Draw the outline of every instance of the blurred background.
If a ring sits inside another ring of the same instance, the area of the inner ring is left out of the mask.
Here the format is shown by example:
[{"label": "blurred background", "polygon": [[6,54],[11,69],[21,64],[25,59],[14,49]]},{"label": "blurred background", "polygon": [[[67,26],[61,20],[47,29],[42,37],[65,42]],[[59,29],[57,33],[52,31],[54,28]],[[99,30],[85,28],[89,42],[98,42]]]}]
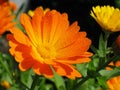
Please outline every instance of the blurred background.
[{"label": "blurred background", "polygon": [[[22,11],[24,12],[28,12],[29,9],[33,10],[37,7],[39,6],[43,6],[43,8],[46,8],[55,9],[62,13],[66,12],[67,13],[68,13],[70,23],[73,23],[74,21],[78,21],[79,26],[81,27],[81,31],[86,31],[88,34],[88,36],[91,40],[92,38],[92,43],[97,46],[98,42],[99,35],[101,31],[101,28],[100,27],[96,22],[90,15],[90,10],[91,10],[93,6],[100,5],[100,6],[107,5],[113,6],[119,8],[120,8],[120,0],[9,0],[15,2],[17,4],[18,8],[22,5],[24,4],[24,7]],[[113,36],[111,36],[110,40],[114,40],[117,36],[119,34],[118,31],[115,35],[114,33]]]}]

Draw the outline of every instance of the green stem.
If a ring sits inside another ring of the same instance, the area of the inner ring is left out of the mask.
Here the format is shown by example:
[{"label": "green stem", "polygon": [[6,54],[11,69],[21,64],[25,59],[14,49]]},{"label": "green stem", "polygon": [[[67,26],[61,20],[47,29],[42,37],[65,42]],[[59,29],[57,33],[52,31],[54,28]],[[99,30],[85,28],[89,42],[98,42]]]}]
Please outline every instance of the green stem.
[{"label": "green stem", "polygon": [[105,52],[104,62],[105,61],[107,60],[107,49],[108,43],[108,39],[111,33],[105,30],[104,32],[105,32],[104,40],[105,48],[104,46],[105,50],[104,52]]},{"label": "green stem", "polygon": [[109,37],[111,33],[106,31],[105,34],[104,38],[105,44],[106,48],[107,46],[107,42]]}]

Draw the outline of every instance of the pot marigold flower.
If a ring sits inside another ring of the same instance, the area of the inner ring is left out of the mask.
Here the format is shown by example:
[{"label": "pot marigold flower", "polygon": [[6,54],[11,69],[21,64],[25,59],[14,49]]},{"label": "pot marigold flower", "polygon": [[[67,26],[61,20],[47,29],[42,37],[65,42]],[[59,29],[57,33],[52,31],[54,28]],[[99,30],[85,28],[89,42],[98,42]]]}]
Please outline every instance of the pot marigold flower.
[{"label": "pot marigold flower", "polygon": [[10,9],[14,10],[14,12],[17,8],[16,4],[12,2],[11,2],[8,0],[0,0],[0,4],[6,3],[5,4],[3,4],[8,6],[9,4]]},{"label": "pot marigold flower", "polygon": [[116,76],[118,77],[115,77],[107,81],[107,84],[109,89],[107,90],[119,90],[120,88],[120,76]]},{"label": "pot marigold flower", "polygon": [[29,15],[23,14],[20,17],[21,24],[22,24],[24,28],[26,33],[24,34],[22,31],[15,27],[10,30],[12,34],[8,34],[7,37],[9,41],[10,48],[10,52],[15,58],[19,65],[20,70],[25,71],[31,68],[32,68],[35,73],[39,75],[43,75],[48,78],[49,78],[53,77],[53,73],[52,69],[54,69],[56,73],[62,76],[66,76],[66,77],[74,79],[76,77],[81,77],[81,74],[77,71],[75,66],[71,65],[73,64],[89,62],[90,60],[90,58],[88,57],[92,56],[92,53],[86,51],[88,50],[91,43],[91,40],[86,37],[86,32],[79,32],[80,27],[77,24],[77,22],[75,22],[71,25],[69,25],[68,17],[66,13],[60,14],[58,11],[54,10],[49,11],[45,13],[44,12],[41,8],[36,8],[34,12],[34,13],[33,17],[29,17]]},{"label": "pot marigold flower", "polygon": [[0,35],[4,33],[5,31],[9,29],[15,25],[14,21],[13,23],[12,21],[14,17],[15,16],[11,15],[11,12],[12,14],[11,9],[9,4],[5,2],[6,3],[0,4],[0,12],[2,12],[0,15]]},{"label": "pot marigold flower", "polygon": [[117,8],[115,8],[111,6],[103,6],[99,7],[101,6],[97,6],[92,8],[94,9],[91,11],[91,15],[103,29],[114,32],[119,31],[120,31],[120,20],[119,22],[120,18],[120,10]]}]

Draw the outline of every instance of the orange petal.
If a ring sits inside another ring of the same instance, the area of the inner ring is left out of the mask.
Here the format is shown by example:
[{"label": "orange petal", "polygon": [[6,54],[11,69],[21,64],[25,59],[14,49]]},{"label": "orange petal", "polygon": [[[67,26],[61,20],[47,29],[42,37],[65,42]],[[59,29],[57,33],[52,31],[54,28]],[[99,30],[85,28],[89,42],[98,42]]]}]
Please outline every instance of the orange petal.
[{"label": "orange petal", "polygon": [[51,16],[50,18],[51,18],[50,22],[51,24],[50,29],[51,27],[50,39],[50,43],[53,45],[60,39],[63,34],[64,34],[65,30],[67,30],[67,29],[69,25],[68,18],[66,18],[67,16],[66,15],[62,15],[58,12],[54,10],[50,11],[52,12],[46,13],[47,14]]},{"label": "orange petal", "polygon": [[[10,52],[15,58],[17,62],[22,62],[24,58],[25,58],[30,56],[31,48],[28,47],[28,46],[21,44],[14,39],[13,35],[8,34],[7,37],[8,41],[9,39],[9,44],[11,48],[10,47]],[[19,32],[19,34],[20,34],[20,33]],[[18,38],[19,38],[19,37],[18,36]],[[27,54],[26,55],[26,53],[27,53]]]},{"label": "orange petal", "polygon": [[60,58],[68,57],[81,56],[83,54],[84,56],[84,53],[88,50],[91,43],[91,42],[92,41],[87,38],[80,38],[78,39],[73,43],[70,45],[63,48],[58,51],[58,53],[57,57]]},{"label": "orange petal", "polygon": [[[44,45],[48,43],[50,39],[50,35],[52,23],[52,16],[50,12],[47,12],[43,18],[42,25],[41,29],[42,27],[42,31],[43,43]],[[56,27],[56,26],[55,25],[55,27]]]},{"label": "orange petal", "polygon": [[[73,23],[66,31],[62,31],[63,35],[62,33],[62,37],[58,38],[60,39],[54,44],[56,45],[54,45],[57,50],[59,50],[60,49],[68,46],[76,41],[76,38],[77,40],[80,36],[78,32],[80,28],[77,24],[77,22]],[[85,33],[84,33],[85,35],[87,34]],[[81,32],[80,34],[82,34]]]},{"label": "orange petal", "polygon": [[10,17],[5,17],[0,20],[1,21],[0,28],[2,26],[6,26],[8,24],[13,22],[11,22],[12,20],[15,16],[8,16]]},{"label": "orange petal", "polygon": [[13,33],[13,34],[16,41],[20,43],[25,45],[29,45],[30,41],[26,35],[18,28],[15,28],[15,27],[9,30]]},{"label": "orange petal", "polygon": [[49,65],[45,64],[46,63],[42,63],[36,62],[38,63],[34,64],[33,69],[35,72],[35,73],[39,74],[43,74],[44,76],[48,78],[52,78],[53,77],[53,73],[52,70]]},{"label": "orange petal", "polygon": [[88,62],[92,59],[88,58],[76,57],[71,57],[73,58],[63,59],[59,59],[55,61],[63,63],[71,64],[84,63]]},{"label": "orange petal", "polygon": [[29,69],[33,66],[34,62],[35,61],[30,58],[26,58],[26,59],[22,61],[19,65],[20,70],[25,71]]},{"label": "orange petal", "polygon": [[9,41],[9,45],[11,48],[9,50],[11,54],[11,55],[15,56],[15,60],[18,62],[21,62],[23,60],[22,53],[23,52],[16,51],[16,47],[18,44],[18,43],[13,37],[13,35],[9,34],[8,33],[7,38]]},{"label": "orange petal", "polygon": [[31,41],[35,46],[37,41],[36,40],[36,39],[33,28],[31,23],[31,19],[28,15],[24,14],[21,14],[20,19],[21,24],[23,25],[27,33],[27,34],[29,37]]},{"label": "orange petal", "polygon": [[114,64],[118,67],[120,66],[120,61],[118,61]]},{"label": "orange petal", "polygon": [[42,37],[41,24],[42,19],[44,14],[42,9],[38,8],[34,11],[34,16],[32,17],[32,21],[31,21],[34,31],[37,41],[40,41],[38,42],[42,43]]},{"label": "orange petal", "polygon": [[75,79],[75,77],[81,77],[81,74],[77,71],[75,69],[72,65],[61,63],[57,62],[56,66],[54,67],[56,68],[55,71],[60,75],[65,76],[72,79]]}]

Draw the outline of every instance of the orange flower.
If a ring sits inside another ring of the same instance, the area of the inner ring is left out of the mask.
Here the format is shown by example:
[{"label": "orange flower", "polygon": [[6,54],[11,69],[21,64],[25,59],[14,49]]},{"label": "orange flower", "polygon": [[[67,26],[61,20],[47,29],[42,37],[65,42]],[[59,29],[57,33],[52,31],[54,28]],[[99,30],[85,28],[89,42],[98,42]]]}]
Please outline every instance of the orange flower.
[{"label": "orange flower", "polygon": [[0,0],[0,4],[4,4],[2,3],[9,1],[7,0]]},{"label": "orange flower", "polygon": [[90,61],[90,59],[89,57],[93,54],[89,52],[86,51],[88,50],[91,43],[91,40],[86,37],[86,32],[79,32],[80,27],[77,24],[77,22],[75,22],[71,25],[69,25],[68,17],[66,13],[61,14],[55,10],[47,11],[44,15],[44,11],[40,8],[37,8],[34,13],[34,15],[31,19],[28,15],[24,14],[22,14],[20,18],[21,23],[24,27],[26,34],[25,34],[20,30],[17,28],[12,28],[11,30],[12,34],[8,34],[7,37],[9,41],[10,48],[10,52],[15,58],[18,63],[19,61],[19,66],[20,70],[25,71],[31,68],[33,68],[34,72],[39,75],[41,75],[41,74],[48,78],[49,78],[53,77],[53,73],[51,67],[55,70],[56,73],[62,76],[65,76],[69,78],[81,77],[81,75],[72,64],[83,63]]},{"label": "orange flower", "polygon": [[2,34],[7,30],[15,25],[15,23],[11,22],[13,20],[14,16],[10,14],[12,13],[10,7],[8,3],[2,3],[4,4],[0,4],[0,13],[1,11],[0,18],[0,36]]},{"label": "orange flower", "polygon": [[116,76],[118,77],[115,77],[107,81],[108,87],[109,89],[107,90],[120,90],[120,76]]},{"label": "orange flower", "polygon": [[[120,67],[120,61],[119,60],[114,63],[112,61],[109,65],[113,67]],[[110,67],[106,67],[107,70],[112,70],[112,68]]]},{"label": "orange flower", "polygon": [[3,4],[8,6],[9,4],[10,9],[14,10],[14,12],[17,8],[16,4],[12,2],[11,2],[8,0],[0,0],[0,4],[1,4],[5,3]]}]

